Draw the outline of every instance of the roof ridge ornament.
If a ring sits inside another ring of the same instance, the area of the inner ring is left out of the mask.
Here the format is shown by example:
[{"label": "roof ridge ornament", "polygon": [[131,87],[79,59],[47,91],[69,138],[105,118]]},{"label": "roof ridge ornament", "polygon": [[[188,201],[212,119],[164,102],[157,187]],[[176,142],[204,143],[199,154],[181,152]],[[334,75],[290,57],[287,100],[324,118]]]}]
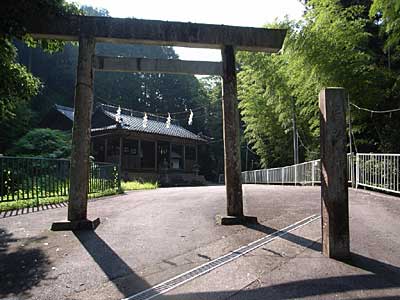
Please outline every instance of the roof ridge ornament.
[{"label": "roof ridge ornament", "polygon": [[193,114],[194,116],[192,109],[190,109],[190,113],[188,121],[188,125],[192,125],[193,123]]},{"label": "roof ridge ornament", "polygon": [[171,117],[169,112],[168,111],[168,115],[166,123],[166,128],[170,128],[171,122]]},{"label": "roof ridge ornament", "polygon": [[119,105],[116,113],[115,118],[115,119],[117,123],[117,125],[116,123],[117,128],[122,128],[123,126],[123,120],[121,116],[121,108]]},{"label": "roof ridge ornament", "polygon": [[143,128],[147,128],[148,121],[148,117],[146,112],[145,112],[143,117],[143,121],[142,126],[143,124]]},{"label": "roof ridge ornament", "polygon": [[121,121],[121,108],[122,107],[118,106],[115,118],[116,122],[120,123]]}]

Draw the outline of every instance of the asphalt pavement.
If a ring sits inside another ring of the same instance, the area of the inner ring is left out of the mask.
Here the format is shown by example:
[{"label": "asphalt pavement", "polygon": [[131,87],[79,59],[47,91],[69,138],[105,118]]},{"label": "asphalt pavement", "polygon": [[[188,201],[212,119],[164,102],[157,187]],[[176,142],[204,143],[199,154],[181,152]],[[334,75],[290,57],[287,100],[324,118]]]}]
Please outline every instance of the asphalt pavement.
[{"label": "asphalt pavement", "polygon": [[[89,218],[101,218],[101,225],[94,231],[70,232],[53,232],[49,230],[52,222],[65,219],[67,207],[63,207],[4,218],[0,218],[0,299],[118,299],[126,298],[223,255],[231,251],[314,214],[320,214],[320,187],[311,187],[244,185],[245,214],[258,217],[259,225],[248,225],[220,226],[215,224],[215,215],[224,213],[226,208],[224,186],[168,188],[146,191],[138,191],[88,202]],[[320,220],[316,220],[208,273],[153,299],[380,299],[391,300],[400,298],[400,198],[358,190],[350,189],[350,224],[352,259],[343,263],[321,256],[321,243]]]}]

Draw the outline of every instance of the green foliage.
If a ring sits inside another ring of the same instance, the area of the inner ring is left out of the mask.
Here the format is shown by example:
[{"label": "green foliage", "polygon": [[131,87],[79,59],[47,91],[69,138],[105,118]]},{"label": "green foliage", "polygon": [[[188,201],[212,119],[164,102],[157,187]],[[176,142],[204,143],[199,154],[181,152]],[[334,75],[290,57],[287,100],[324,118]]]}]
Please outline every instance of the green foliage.
[{"label": "green foliage", "polygon": [[25,66],[15,62],[16,53],[13,45],[8,40],[0,39],[0,154],[6,148],[10,141],[15,140],[22,134],[23,134],[28,126],[31,119],[31,113],[29,107],[29,102],[32,97],[37,94],[41,85],[40,81],[27,71]]},{"label": "green foliage", "polygon": [[199,112],[194,115],[194,121],[198,120],[198,114],[205,116],[203,120],[203,127],[201,131],[212,139],[207,147],[200,147],[199,156],[199,161],[201,161],[200,168],[201,166],[200,173],[205,175],[206,179],[212,181],[218,181],[218,176],[224,172],[224,155],[223,140],[222,117],[222,87],[220,78],[213,76],[202,77],[201,81],[206,97],[208,100],[208,105],[204,110]]},{"label": "green foliage", "polygon": [[38,92],[40,85],[40,81],[27,71],[25,67],[15,62],[16,56],[16,52],[14,47],[8,40],[0,39],[0,114],[0,118],[4,122],[11,120],[15,117],[15,111],[18,105],[25,103]]},{"label": "green foliage", "polygon": [[284,121],[290,117],[285,114],[291,112],[286,110],[286,101],[290,102],[290,96],[279,93],[286,89],[274,90],[274,86],[278,88],[280,84],[284,82],[277,72],[263,72],[262,69],[274,71],[273,65],[277,62],[263,54],[250,55],[250,57],[241,57],[243,63],[248,59],[261,63],[252,67],[249,65],[243,65],[243,71],[239,73],[239,97],[241,100],[239,107],[242,113],[242,119],[246,125],[244,133],[248,142],[260,157],[263,166],[268,166],[281,165],[287,160],[290,155],[288,146],[290,141],[290,136],[285,133],[289,125]]},{"label": "green foliage", "polygon": [[27,71],[26,67],[16,62],[16,51],[14,46],[6,39],[0,39],[0,152],[4,151],[5,146],[12,140],[15,139],[23,133],[30,120],[31,115],[29,108],[29,102],[31,98],[38,93],[40,86],[40,81]]},{"label": "green foliage", "polygon": [[62,41],[52,40],[34,40],[27,32],[29,26],[39,18],[42,20],[51,20],[61,16],[74,14],[76,15],[82,13],[74,3],[68,3],[64,0],[37,0],[33,1],[29,0],[21,0],[17,1],[7,0],[2,1],[2,7],[3,15],[7,16],[7,18],[0,18],[0,38],[11,41],[14,38],[22,40],[28,45],[32,47],[39,46],[46,51],[53,52],[61,50],[66,43]]},{"label": "green foliage", "polygon": [[2,2],[2,14],[7,17],[0,18],[0,153],[5,151],[10,145],[10,141],[14,140],[26,131],[33,116],[29,106],[29,102],[32,97],[38,94],[41,87],[41,82],[29,72],[25,66],[16,62],[16,49],[12,42],[15,38],[23,40],[26,44],[32,47],[40,46],[45,51],[52,52],[61,50],[64,46],[64,42],[43,40],[36,41],[26,34],[27,28],[36,18],[53,18],[64,14],[79,13],[79,11],[75,5],[69,4],[62,0],[44,0],[32,1],[28,0],[14,1],[7,0]]},{"label": "green foliage", "polygon": [[[381,52],[372,50],[371,44],[374,40],[370,29],[373,24],[367,17],[364,5],[350,5],[344,8],[338,1],[332,0],[307,1],[308,9],[302,21],[296,22],[287,21],[267,27],[280,27],[288,30],[282,53],[278,54],[246,53],[239,53],[238,57],[241,65],[241,71],[238,76],[239,82],[239,93],[241,113],[246,126],[245,133],[246,138],[260,157],[264,166],[274,166],[292,164],[292,108],[291,101],[294,97],[300,138],[302,147],[301,156],[307,159],[316,158],[319,154],[319,119],[318,96],[320,90],[325,87],[334,86],[344,87],[349,94],[351,102],[378,110],[387,107],[398,107],[398,84],[396,87],[396,75],[386,69],[381,63]],[[384,119],[386,126],[378,125],[383,117],[374,117],[372,121],[370,115],[360,111],[353,111],[353,127],[360,149],[367,151],[394,151],[398,148],[395,136],[397,121]]]},{"label": "green foliage", "polygon": [[[5,6],[11,16],[17,14],[14,21],[0,20],[0,28],[9,51],[0,51],[0,55],[10,53],[7,63],[13,63],[13,67],[20,71],[20,77],[11,76],[11,67],[1,69],[0,101],[1,125],[0,153],[7,151],[15,140],[25,133],[28,129],[36,126],[54,103],[69,106],[73,105],[78,48],[74,44],[68,43],[61,49],[64,44],[50,43],[45,44],[33,42],[29,37],[24,36],[24,23],[14,28],[20,19],[22,23],[26,18],[34,17],[31,12],[37,15],[53,17],[70,13],[81,13],[75,7],[58,0],[42,0],[38,1],[21,1],[19,10],[14,6]],[[114,104],[140,111],[163,113],[181,111],[207,103],[206,94],[196,77],[179,75],[160,74],[122,73],[102,72],[96,74],[95,87],[95,101]],[[97,53],[101,55],[115,55],[160,58],[178,58],[171,47],[132,45],[120,45],[99,43],[96,47]],[[84,6],[81,11],[87,15],[108,16],[107,10]],[[205,118],[195,118],[194,124],[189,128],[196,132],[203,130]],[[16,48],[8,41],[13,35],[25,41],[13,41],[18,49],[18,59],[21,64],[15,64]],[[183,114],[177,117],[183,126],[188,123]],[[26,45],[41,46],[35,49]],[[8,87],[1,93],[3,87]],[[60,50],[56,54],[53,50]]]},{"label": "green foliage", "polygon": [[[9,48],[0,49],[0,55],[7,55],[7,62],[20,72],[19,76],[10,76],[12,67],[2,68],[0,91],[1,99],[0,113],[9,118],[1,117],[0,153],[9,150],[15,140],[21,137],[30,128],[34,128],[54,103],[69,106],[73,106],[78,47],[73,43],[43,40],[36,41],[26,34],[30,24],[38,17],[50,20],[68,14],[83,14],[95,16],[110,16],[107,10],[84,6],[80,10],[73,4],[69,4],[62,0],[42,0],[34,1],[22,0],[17,3],[7,0],[1,5],[8,18],[0,19],[0,39]],[[95,101],[118,105],[140,111],[163,114],[199,107],[204,107],[203,111],[197,111],[192,126],[187,126],[187,115],[182,114],[175,116],[182,125],[195,132],[201,132],[213,136],[214,129],[218,131],[218,137],[222,135],[221,126],[207,123],[214,117],[208,108],[209,96],[208,92],[195,76],[190,76],[163,74],[122,73],[100,72],[95,75]],[[171,59],[178,58],[172,47],[132,45],[120,45],[97,43],[96,48],[97,54]],[[66,154],[61,148],[46,153],[47,145],[37,144],[25,137],[9,152],[21,155],[58,157]],[[220,97],[211,107],[220,113]],[[205,158],[221,164],[221,160],[206,154]],[[1,89],[6,86],[16,92],[14,94],[5,89],[3,94]],[[19,64],[15,63],[17,50]],[[39,140],[43,140],[40,136],[35,136]]]},{"label": "green foliage", "polygon": [[388,35],[387,43],[386,43],[388,47],[399,47],[400,39],[400,0],[374,0],[370,10],[370,16],[377,19],[378,22],[382,22],[383,31]]},{"label": "green foliage", "polygon": [[[183,111],[187,108],[197,107],[207,103],[206,95],[201,85],[195,76],[183,75],[134,73],[96,72],[94,85],[95,101],[117,105],[139,111],[144,111],[152,113],[162,113]],[[32,108],[35,113],[35,121],[39,121],[54,103],[69,106],[73,105],[78,48],[68,43],[62,51],[50,55],[39,49],[28,48],[24,43],[16,43],[18,50],[20,62],[30,67],[31,72],[41,80],[44,86],[39,95],[33,99]],[[99,42],[96,46],[96,54],[110,56],[125,56],[169,59],[178,57],[172,47],[112,44]],[[89,7],[82,7],[82,11],[87,15],[108,16],[108,11]],[[197,118],[191,128],[195,131],[201,131],[204,121]],[[186,122],[182,115],[176,117],[181,120],[183,126]]]},{"label": "green foliage", "polygon": [[11,155],[18,156],[40,157],[51,158],[65,158],[69,157],[71,150],[71,139],[70,134],[58,130],[46,129],[33,129],[26,134],[17,141],[14,146],[10,152]]}]

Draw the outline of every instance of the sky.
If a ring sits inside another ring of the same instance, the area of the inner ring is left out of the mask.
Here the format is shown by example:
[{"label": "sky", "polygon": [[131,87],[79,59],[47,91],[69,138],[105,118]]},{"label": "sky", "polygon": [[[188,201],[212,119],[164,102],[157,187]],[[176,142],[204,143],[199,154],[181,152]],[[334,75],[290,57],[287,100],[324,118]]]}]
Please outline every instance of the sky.
[{"label": "sky", "polygon": [[[133,17],[141,19],[147,19],[171,21],[178,21],[198,23],[219,24],[239,26],[261,27],[265,24],[273,21],[277,19],[283,19],[286,15],[292,19],[299,19],[304,11],[304,7],[299,0],[194,0],[96,0],[74,0],[69,2],[73,2],[79,5],[87,5],[99,8],[103,8],[107,9],[112,17]],[[179,47],[173,47],[181,59],[188,60],[196,60],[221,61],[220,50],[198,49]]]}]

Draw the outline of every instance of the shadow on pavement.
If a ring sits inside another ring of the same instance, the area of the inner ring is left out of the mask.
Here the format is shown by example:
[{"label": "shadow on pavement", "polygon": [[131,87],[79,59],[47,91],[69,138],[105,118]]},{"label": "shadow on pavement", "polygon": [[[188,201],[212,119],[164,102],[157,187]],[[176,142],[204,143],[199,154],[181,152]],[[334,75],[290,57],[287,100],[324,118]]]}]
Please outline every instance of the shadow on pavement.
[{"label": "shadow on pavement", "polygon": [[[292,281],[266,287],[232,291],[213,291],[197,293],[189,293],[173,295],[161,295],[156,298],[165,300],[174,299],[245,299],[294,299],[349,292],[354,291],[362,291],[362,300],[375,300],[379,299],[390,300],[399,299],[399,296],[384,296],[368,295],[371,291],[400,288],[400,268],[395,266],[353,253],[352,259],[344,263],[372,273],[366,274],[339,276]],[[82,231],[74,233],[89,253],[107,276],[116,286],[123,295],[127,297],[151,287],[148,283],[137,275],[94,231]],[[321,243],[288,233],[280,237],[291,242],[316,251],[321,251]],[[248,225],[248,228],[270,234],[277,230],[261,224]]]},{"label": "shadow on pavement", "polygon": [[[377,260],[354,253],[351,253],[351,258],[342,262],[357,268],[385,277],[386,280],[393,282],[400,287],[400,268]],[[300,236],[295,235],[287,231],[281,238],[288,241],[301,246],[307,248],[320,252],[322,251],[322,246],[320,242],[311,240]],[[262,224],[258,223],[259,224],[252,224],[246,225],[246,227],[255,230],[262,232],[266,234],[270,234],[277,231],[276,229],[266,226]]]},{"label": "shadow on pavement", "polygon": [[136,274],[119,256],[108,244],[99,237],[95,231],[87,230],[81,231],[74,231],[74,234],[78,239],[97,264],[103,271],[107,277],[118,289],[126,297],[150,287],[148,283]]},{"label": "shadow on pavement", "polygon": [[[229,299],[233,300],[246,299],[274,299],[278,300],[289,299],[298,299],[328,295],[333,295],[340,296],[340,293],[356,292],[360,290],[360,294],[354,299],[373,300],[396,300],[400,299],[400,295],[398,291],[396,296],[392,296],[393,291],[388,293],[388,295],[377,296],[374,290],[381,290],[377,293],[383,294],[383,290],[396,289],[400,288],[400,268],[380,261],[357,254],[352,253],[350,260],[342,262],[344,263],[371,273],[371,274],[346,275],[293,281],[272,285],[265,287],[248,289],[233,291],[224,291],[186,294],[182,294],[171,296],[165,296],[159,299]],[[293,234],[289,232],[284,235],[281,238],[306,248],[321,252],[321,243],[299,236]],[[276,229],[260,224],[250,224],[245,227],[268,234],[276,233]]]},{"label": "shadow on pavement", "polygon": [[0,227],[0,298],[4,298],[8,296],[17,295],[18,299],[31,297],[30,296],[29,290],[38,285],[47,275],[51,268],[49,260],[47,256],[40,248],[32,247],[32,242],[37,242],[44,238],[36,239],[22,239],[23,246],[21,245],[15,249],[10,249],[11,246],[20,240],[13,238],[13,233],[9,233]]},{"label": "shadow on pavement", "polygon": [[[286,233],[282,236],[280,238],[284,239],[298,245],[317,251],[322,251],[322,247],[321,243],[298,236],[291,233],[289,232],[283,231],[281,231]],[[246,224],[245,227],[254,230],[264,233],[268,235],[280,231],[273,228],[264,225],[260,223],[255,223],[257,224]]]},{"label": "shadow on pavement", "polygon": [[14,217],[25,214],[38,212],[46,210],[54,209],[59,208],[66,207],[68,206],[68,202],[59,202],[61,203],[47,204],[42,204],[38,206],[22,208],[4,211],[0,212],[0,218],[5,218]]},{"label": "shadow on pavement", "polygon": [[[181,294],[159,298],[164,300],[168,299],[228,299],[232,300],[247,299],[258,299],[262,300],[267,299],[281,300],[288,299],[300,299],[328,295],[335,295],[336,299],[340,299],[340,293],[345,293],[353,291],[363,291],[353,299],[372,300],[376,300],[380,299],[387,300],[398,300],[400,296],[387,296],[367,295],[373,290],[380,290],[400,287],[397,285],[389,284],[383,280],[379,280],[375,275],[355,275],[353,276],[347,276],[329,277],[317,279],[303,280],[289,282],[260,288],[256,288],[234,291],[226,291],[185,294]],[[325,299],[323,298],[315,298],[318,299]]]}]

